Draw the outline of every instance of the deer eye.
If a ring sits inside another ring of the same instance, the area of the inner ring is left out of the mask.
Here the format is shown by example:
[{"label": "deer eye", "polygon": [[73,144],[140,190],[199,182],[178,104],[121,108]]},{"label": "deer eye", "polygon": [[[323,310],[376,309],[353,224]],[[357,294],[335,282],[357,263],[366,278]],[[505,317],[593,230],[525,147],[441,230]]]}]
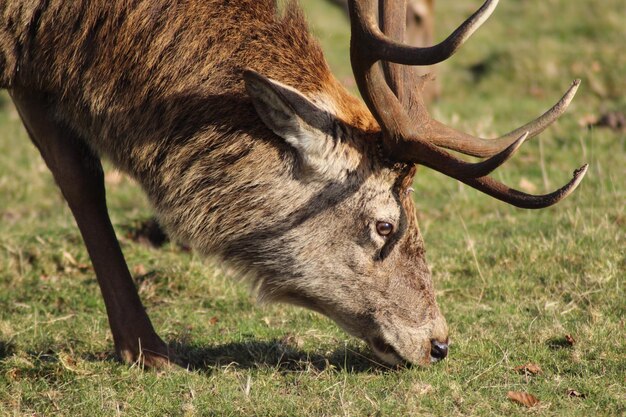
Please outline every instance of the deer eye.
[{"label": "deer eye", "polygon": [[394,226],[391,223],[380,221],[376,223],[376,229],[378,234],[385,237],[390,235],[393,231]]}]

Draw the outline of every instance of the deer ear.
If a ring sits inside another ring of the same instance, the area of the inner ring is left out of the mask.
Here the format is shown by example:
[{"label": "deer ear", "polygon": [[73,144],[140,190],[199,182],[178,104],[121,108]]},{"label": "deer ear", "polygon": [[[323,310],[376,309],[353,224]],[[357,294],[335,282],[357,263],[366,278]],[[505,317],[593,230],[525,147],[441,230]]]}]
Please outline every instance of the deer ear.
[{"label": "deer ear", "polygon": [[247,91],[250,96],[258,114],[266,126],[296,149],[306,166],[317,171],[327,171],[336,161],[339,155],[333,156],[332,128],[335,117],[319,107],[295,89],[268,78],[252,70],[245,70],[243,75]]}]

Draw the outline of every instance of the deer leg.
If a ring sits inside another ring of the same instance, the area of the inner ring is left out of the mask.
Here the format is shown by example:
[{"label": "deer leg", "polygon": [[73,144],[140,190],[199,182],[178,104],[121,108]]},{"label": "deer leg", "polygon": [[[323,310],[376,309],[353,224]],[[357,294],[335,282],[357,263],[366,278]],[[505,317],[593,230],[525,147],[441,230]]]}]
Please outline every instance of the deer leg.
[{"label": "deer leg", "polygon": [[170,363],[171,354],[167,346],[156,333],[141,302],[127,266],[108,214],[105,196],[104,177],[100,160],[89,147],[67,128],[55,121],[47,110],[45,96],[12,90],[11,95],[31,139],[37,147],[59,186],[73,214],[89,253],[104,300],[117,354],[122,361],[129,363],[140,363],[150,367],[161,367]]}]

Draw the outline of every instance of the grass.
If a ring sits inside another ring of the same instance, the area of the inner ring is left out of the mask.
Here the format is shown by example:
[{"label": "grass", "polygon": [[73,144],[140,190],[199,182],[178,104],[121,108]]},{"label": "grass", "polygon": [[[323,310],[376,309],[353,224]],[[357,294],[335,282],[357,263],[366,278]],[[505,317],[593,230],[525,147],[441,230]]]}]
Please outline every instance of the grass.
[{"label": "grass", "polygon": [[[451,326],[451,355],[436,367],[390,370],[374,364],[368,349],[317,314],[283,305],[257,306],[244,284],[229,279],[226,267],[212,260],[204,261],[170,243],[157,250],[131,239],[133,227],[151,216],[151,209],[135,184],[108,169],[107,180],[111,215],[142,296],[161,337],[176,344],[195,366],[192,371],[151,372],[115,362],[103,305],[88,258],[72,218],[41,159],[29,141],[6,95],[0,97],[0,415],[157,415],[562,415],[567,416],[626,415],[626,350],[624,277],[626,270],[625,213],[626,135],[624,131],[580,126],[580,121],[611,111],[626,112],[625,12],[620,0],[589,2],[506,0],[459,54],[437,68],[444,94],[430,109],[437,118],[467,131],[492,136],[521,124],[551,105],[575,77],[584,80],[575,102],[559,123],[531,142],[495,176],[508,184],[541,192],[566,182],[575,167],[589,161],[590,170],[579,190],[555,207],[540,211],[523,211],[506,206],[425,168],[418,171],[415,198],[441,307]],[[352,88],[347,50],[348,30],[340,12],[318,0],[304,1],[314,33],[321,39],[334,72]],[[444,38],[479,2],[440,0],[437,4],[438,39]],[[507,400],[507,391],[526,391],[541,401],[531,410]],[[528,363],[539,364],[543,373],[523,376],[513,368]],[[584,394],[584,398],[568,396],[568,389]],[[565,340],[567,334],[575,339],[573,346]]]}]

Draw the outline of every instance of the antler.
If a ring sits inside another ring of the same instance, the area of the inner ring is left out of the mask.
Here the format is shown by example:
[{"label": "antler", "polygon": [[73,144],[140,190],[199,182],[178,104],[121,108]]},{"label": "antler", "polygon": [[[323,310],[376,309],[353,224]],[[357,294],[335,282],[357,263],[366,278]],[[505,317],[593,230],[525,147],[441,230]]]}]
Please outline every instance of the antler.
[{"label": "antler", "polygon": [[[358,87],[368,107],[383,129],[383,145],[391,159],[401,162],[422,164],[454,178],[500,200],[522,208],[543,208],[554,204],[566,197],[577,187],[587,170],[587,164],[576,170],[570,182],[555,192],[539,196],[531,195],[509,188],[486,175],[505,162],[521,145],[526,139],[537,135],[564,113],[575,94],[580,81],[576,80],[559,101],[540,117],[496,139],[483,139],[458,131],[431,118],[421,96],[421,91],[426,78],[417,78],[409,65],[433,65],[450,57],[482,24],[496,8],[498,0],[488,0],[446,39],[437,45],[423,48],[404,45],[406,0],[383,0],[381,6],[377,0],[350,0],[349,5],[352,30],[351,47],[351,62]],[[489,158],[477,163],[468,163],[453,156],[439,147],[450,149],[468,155]],[[377,17],[380,12],[380,28]]]}]

